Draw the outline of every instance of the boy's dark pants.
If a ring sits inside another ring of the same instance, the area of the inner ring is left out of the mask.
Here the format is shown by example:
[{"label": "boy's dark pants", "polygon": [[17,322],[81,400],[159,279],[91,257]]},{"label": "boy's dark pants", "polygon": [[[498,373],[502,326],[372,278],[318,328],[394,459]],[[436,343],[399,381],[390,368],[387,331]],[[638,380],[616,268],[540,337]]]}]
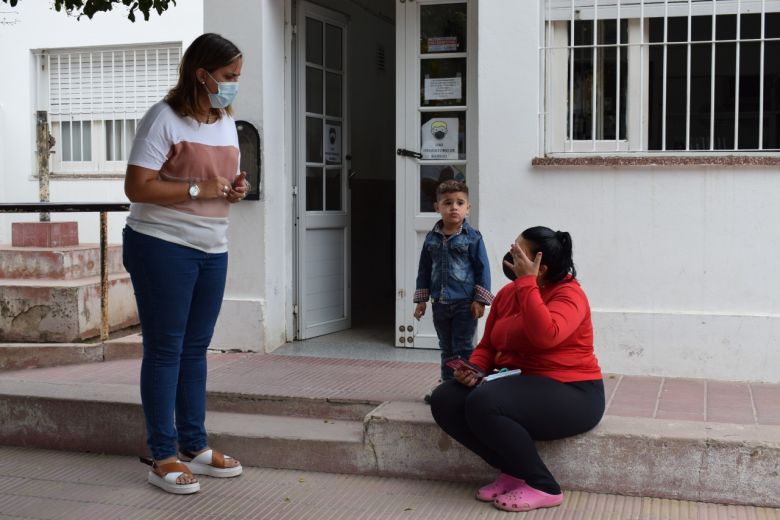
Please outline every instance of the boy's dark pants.
[{"label": "boy's dark pants", "polygon": [[445,359],[455,356],[460,356],[464,359],[468,359],[473,350],[473,342],[477,325],[477,320],[473,318],[471,311],[471,300],[463,300],[449,303],[440,303],[436,302],[432,303],[433,322],[438,336],[441,353],[441,377],[442,381],[453,379],[453,370],[445,365]]}]

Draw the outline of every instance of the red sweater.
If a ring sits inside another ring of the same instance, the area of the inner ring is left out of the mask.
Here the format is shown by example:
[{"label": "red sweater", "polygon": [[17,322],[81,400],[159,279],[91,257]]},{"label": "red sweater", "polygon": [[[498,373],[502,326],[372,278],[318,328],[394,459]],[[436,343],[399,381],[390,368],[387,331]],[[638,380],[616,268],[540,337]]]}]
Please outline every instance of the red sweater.
[{"label": "red sweater", "polygon": [[601,379],[602,375],[593,347],[593,331],[588,300],[578,282],[569,276],[560,282],[540,289],[534,276],[528,275],[517,279],[502,288],[493,301],[482,339],[469,359],[488,373],[495,368],[522,369],[524,374],[545,376],[561,382],[569,382]]}]

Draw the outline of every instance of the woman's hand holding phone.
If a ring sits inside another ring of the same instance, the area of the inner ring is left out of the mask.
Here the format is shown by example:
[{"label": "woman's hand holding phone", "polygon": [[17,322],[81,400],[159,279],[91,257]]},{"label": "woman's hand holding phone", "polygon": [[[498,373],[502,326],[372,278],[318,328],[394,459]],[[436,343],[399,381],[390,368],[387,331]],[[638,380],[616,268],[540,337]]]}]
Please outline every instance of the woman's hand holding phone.
[{"label": "woman's hand holding phone", "polygon": [[461,368],[454,371],[454,376],[457,381],[462,384],[468,387],[472,387],[477,385],[481,381],[482,377],[473,371],[465,368]]},{"label": "woman's hand holding phone", "polygon": [[227,197],[228,202],[233,203],[237,202],[245,198],[249,188],[249,184],[246,178],[246,171],[242,171],[235,177]]},{"label": "woman's hand holding phone", "polygon": [[455,357],[446,361],[446,365],[454,370],[454,378],[460,383],[470,387],[474,386],[480,382],[483,376],[482,370],[475,365],[459,357]]}]

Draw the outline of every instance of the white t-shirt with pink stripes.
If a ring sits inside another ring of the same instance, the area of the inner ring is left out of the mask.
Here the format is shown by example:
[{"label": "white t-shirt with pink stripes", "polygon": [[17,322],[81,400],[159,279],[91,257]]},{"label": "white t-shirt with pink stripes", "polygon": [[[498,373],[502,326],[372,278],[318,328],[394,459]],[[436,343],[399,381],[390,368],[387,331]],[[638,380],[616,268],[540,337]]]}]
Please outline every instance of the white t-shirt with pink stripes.
[{"label": "white t-shirt with pink stripes", "polygon": [[[225,113],[217,122],[209,124],[199,123],[191,117],[182,117],[175,113],[165,101],[160,101],[150,108],[139,123],[128,164],[159,171],[161,179],[174,182],[189,183],[190,179],[196,182],[220,176],[232,182],[239,171],[239,147],[234,119]],[[210,253],[219,253],[227,251],[227,235],[229,204],[225,199],[196,199],[168,205],[148,203],[131,203],[127,225],[137,232]]]}]

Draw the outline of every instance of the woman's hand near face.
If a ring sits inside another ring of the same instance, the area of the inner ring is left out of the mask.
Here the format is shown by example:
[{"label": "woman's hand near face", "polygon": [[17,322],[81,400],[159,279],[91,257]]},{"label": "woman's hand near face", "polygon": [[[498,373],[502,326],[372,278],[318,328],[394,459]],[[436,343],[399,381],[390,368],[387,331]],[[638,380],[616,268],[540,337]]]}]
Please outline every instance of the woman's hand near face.
[{"label": "woman's hand near face", "polygon": [[516,243],[512,243],[510,247],[510,252],[513,258],[513,263],[504,262],[508,267],[512,269],[518,278],[523,276],[532,275],[538,278],[542,256],[541,252],[537,253],[533,261],[528,257],[523,249]]},{"label": "woman's hand near face", "polygon": [[468,370],[459,369],[454,371],[454,376],[457,381],[462,384],[468,387],[472,387],[477,385],[480,380],[472,371]]}]

